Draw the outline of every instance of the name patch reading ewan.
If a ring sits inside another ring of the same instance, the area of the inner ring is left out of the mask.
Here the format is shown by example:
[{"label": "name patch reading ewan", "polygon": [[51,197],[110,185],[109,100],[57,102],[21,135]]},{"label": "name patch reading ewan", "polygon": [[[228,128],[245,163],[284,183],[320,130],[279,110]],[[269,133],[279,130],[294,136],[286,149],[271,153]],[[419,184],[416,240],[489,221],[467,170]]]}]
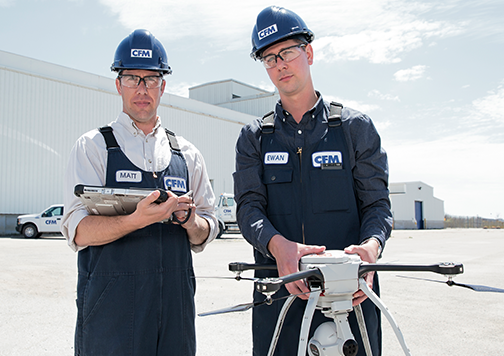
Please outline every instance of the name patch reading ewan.
[{"label": "name patch reading ewan", "polygon": [[277,25],[275,24],[272,25],[258,32],[258,36],[260,40],[261,40],[277,32],[278,32]]},{"label": "name patch reading ewan", "polygon": [[129,182],[140,183],[142,180],[142,175],[140,171],[120,170],[116,172],[116,182]]},{"label": "name patch reading ewan", "polygon": [[269,152],[265,154],[264,159],[264,163],[267,164],[287,164],[289,155],[288,152]]},{"label": "name patch reading ewan", "polygon": [[144,49],[131,49],[131,57],[134,58],[152,58],[152,50]]},{"label": "name patch reading ewan", "polygon": [[341,152],[337,151],[326,151],[324,152],[316,152],[312,154],[312,161],[313,167],[321,167],[321,165],[339,165],[339,167],[342,163],[342,156]]},{"label": "name patch reading ewan", "polygon": [[177,177],[173,177],[167,176],[168,177],[164,177],[164,185],[166,190],[170,190],[184,193],[187,192],[186,180],[182,178]]}]

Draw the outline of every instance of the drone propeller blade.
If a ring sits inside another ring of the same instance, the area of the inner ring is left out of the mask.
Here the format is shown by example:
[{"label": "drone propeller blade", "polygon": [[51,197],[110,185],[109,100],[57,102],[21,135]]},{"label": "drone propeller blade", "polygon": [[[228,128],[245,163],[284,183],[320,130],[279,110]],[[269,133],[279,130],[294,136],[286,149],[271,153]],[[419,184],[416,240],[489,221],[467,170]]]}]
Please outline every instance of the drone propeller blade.
[{"label": "drone propeller blade", "polygon": [[221,314],[235,312],[241,312],[246,311],[252,308],[260,305],[264,303],[266,303],[266,299],[265,301],[241,304],[231,307],[221,309],[204,313],[200,313],[197,315],[201,317],[205,316]]},{"label": "drone propeller blade", "polygon": [[[220,314],[235,312],[242,312],[261,305],[266,304],[270,305],[274,302],[286,299],[291,296],[295,296],[304,295],[307,293],[301,293],[299,294],[289,294],[275,299],[271,299],[265,298],[263,301],[241,304],[231,307],[221,309],[204,313],[200,313],[197,315],[201,317],[206,316]],[[312,290],[312,292],[316,292],[318,290]]]},{"label": "drone propeller blade", "polygon": [[445,282],[449,285],[454,285],[463,287],[471,289],[478,292],[489,292],[504,293],[504,289],[503,289],[492,287],[481,285],[465,284],[457,283],[453,281],[447,281],[449,282]]},{"label": "drone propeller blade", "polygon": [[397,275],[398,277],[405,278],[413,279],[422,280],[440,283],[446,284],[449,286],[458,286],[463,287],[479,292],[489,292],[504,293],[504,289],[480,285],[466,284],[459,283],[452,281],[454,280],[443,281],[424,278]]}]

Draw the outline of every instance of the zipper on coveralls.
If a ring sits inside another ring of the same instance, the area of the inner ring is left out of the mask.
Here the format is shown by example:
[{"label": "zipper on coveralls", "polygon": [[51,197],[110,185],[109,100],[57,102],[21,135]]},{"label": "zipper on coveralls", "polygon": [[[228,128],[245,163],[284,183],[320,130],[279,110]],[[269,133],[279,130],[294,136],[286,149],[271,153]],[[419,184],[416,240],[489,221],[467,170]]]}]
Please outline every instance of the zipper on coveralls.
[{"label": "zipper on coveralls", "polygon": [[[300,168],[300,181],[301,185],[303,183],[302,178],[302,147],[298,147],[296,152],[299,158]],[[305,240],[304,223],[304,219],[302,222],[302,234],[303,244],[305,244]]]}]

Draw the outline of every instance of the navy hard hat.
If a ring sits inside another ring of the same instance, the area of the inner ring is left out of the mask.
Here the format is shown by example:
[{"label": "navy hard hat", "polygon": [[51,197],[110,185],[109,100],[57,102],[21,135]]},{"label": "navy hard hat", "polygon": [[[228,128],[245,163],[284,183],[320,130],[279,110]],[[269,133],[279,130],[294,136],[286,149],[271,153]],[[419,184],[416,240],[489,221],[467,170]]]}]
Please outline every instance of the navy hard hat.
[{"label": "navy hard hat", "polygon": [[133,32],[120,43],[116,50],[113,63],[110,70],[119,72],[128,69],[134,69],[158,71],[163,74],[171,74],[172,70],[168,64],[168,60],[166,52],[163,46],[159,40],[147,30],[138,29]]},{"label": "navy hard hat", "polygon": [[252,34],[252,45],[251,58],[258,59],[263,51],[272,44],[292,38],[298,38],[300,37],[310,44],[314,38],[314,33],[310,31],[303,20],[298,15],[291,11],[281,7],[274,6],[270,6],[261,11],[258,16]]}]

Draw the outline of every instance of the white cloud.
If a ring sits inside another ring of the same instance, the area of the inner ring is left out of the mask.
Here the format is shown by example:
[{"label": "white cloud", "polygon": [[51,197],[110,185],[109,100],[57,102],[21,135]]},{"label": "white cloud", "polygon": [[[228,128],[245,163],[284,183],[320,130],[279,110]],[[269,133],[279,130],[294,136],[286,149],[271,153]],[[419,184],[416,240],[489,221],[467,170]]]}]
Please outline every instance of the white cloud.
[{"label": "white cloud", "polygon": [[199,83],[195,83],[179,82],[173,83],[168,80],[165,89],[165,93],[167,93],[179,96],[188,98],[189,96],[189,88],[201,84]]},{"label": "white cloud", "polygon": [[396,63],[401,61],[399,54],[405,51],[411,50],[421,46],[421,40],[414,36],[409,36],[406,34],[396,34],[385,31],[368,30],[355,34],[350,34],[339,37],[337,36],[327,36],[320,39],[313,44],[321,60],[331,61],[344,60],[357,60],[364,59],[368,60],[372,63]]},{"label": "white cloud", "polygon": [[369,25],[354,32],[350,29],[343,29],[341,35],[333,36],[324,36],[314,43],[315,48],[322,52],[322,59],[330,61],[339,60],[367,60],[372,63],[397,63],[401,61],[401,56],[424,45],[424,41],[428,38],[440,38],[460,32],[457,27],[446,23],[436,23],[421,21],[396,12],[386,16],[391,17],[389,23],[382,23],[372,19],[376,16],[381,17],[382,13],[374,14],[370,21],[365,22]]},{"label": "white cloud", "polygon": [[424,65],[418,65],[411,68],[397,71],[394,75],[395,80],[403,82],[408,81],[413,81],[422,78],[425,72],[428,67]]},{"label": "white cloud", "polygon": [[381,136],[387,129],[389,127],[393,124],[392,123],[391,121],[383,121],[373,120],[373,124],[374,124],[378,132],[379,132]]},{"label": "white cloud", "polygon": [[445,201],[445,212],[451,214],[490,216],[489,214],[504,213],[504,206],[501,200],[504,196],[504,187],[502,183],[504,176],[504,166],[498,163],[502,161],[500,152],[504,152],[504,143],[489,143],[485,137],[466,133],[433,141],[419,142],[387,141],[386,150],[388,154],[391,174],[390,178],[391,182],[420,180],[434,187],[436,197]]},{"label": "white cloud", "polygon": [[[316,0],[309,1],[290,1],[286,7],[301,16],[316,36],[315,46],[318,51],[318,59],[327,61],[363,59],[373,63],[395,63],[400,61],[403,54],[423,45],[425,40],[433,40],[457,34],[462,31],[461,25],[442,21],[425,20],[421,18],[425,12],[437,5],[401,0],[356,0],[342,4],[338,1]],[[233,0],[216,0],[212,2],[189,0],[175,4],[164,0],[151,0],[148,6],[141,2],[130,0],[99,0],[119,17],[119,21],[128,29],[147,28],[166,42],[167,38],[173,41],[198,37],[207,38],[216,52],[234,49],[250,48],[250,35],[257,16],[260,11],[271,4],[269,0],[257,0],[253,2],[237,2]]]},{"label": "white cloud", "polygon": [[[222,51],[231,48],[249,47],[250,41],[245,40],[250,36],[253,23],[261,8],[257,8],[257,3],[237,2],[229,0],[217,0],[213,2],[188,0],[175,3],[164,0],[149,0],[149,6],[145,6],[145,3],[131,0],[99,0],[118,16],[120,22],[127,28],[132,30],[138,28],[147,28],[159,38],[163,38],[164,43],[168,41],[172,42],[183,39],[188,40],[192,38],[207,39],[209,43],[216,51]],[[251,24],[247,26],[243,24]]]},{"label": "white cloud", "polygon": [[357,110],[365,114],[369,114],[369,113],[377,111],[381,109],[380,107],[376,105],[368,104],[353,100],[329,95],[324,95],[324,100],[329,102],[333,101],[341,103],[346,107],[349,107],[355,110]]},{"label": "white cloud", "polygon": [[383,94],[379,91],[377,90],[373,90],[368,93],[368,97],[373,98],[377,98],[381,100],[393,101],[400,102],[400,100],[398,96],[394,96],[390,94]]},{"label": "white cloud", "polygon": [[261,81],[257,84],[254,85],[258,87],[259,88],[265,90],[269,92],[278,92],[277,88],[269,81]]},{"label": "white cloud", "polygon": [[[315,47],[324,54],[322,59],[329,61],[340,60],[366,60],[372,63],[396,63],[401,61],[404,54],[422,46],[427,40],[433,42],[438,39],[456,35],[462,32],[464,24],[456,24],[445,21],[426,20],[422,18],[424,13],[438,5],[404,1],[400,0],[379,0],[371,1],[362,0],[345,3],[344,10],[341,10],[341,3],[335,2],[334,12],[329,9],[325,12],[326,16],[319,14],[319,19],[312,19],[320,32],[316,33],[319,39],[313,43]],[[334,13],[338,13],[337,22],[332,19]]]},{"label": "white cloud", "polygon": [[504,87],[500,86],[497,91],[490,94],[482,98],[473,101],[473,105],[475,109],[475,114],[482,118],[487,117],[504,123]]},{"label": "white cloud", "polygon": [[[414,140],[402,138],[393,140],[389,135],[385,148],[388,154],[392,182],[397,181],[423,181],[435,188],[435,196],[445,201],[445,212],[454,215],[468,215],[489,217],[504,213],[504,206],[502,202],[504,195],[504,166],[501,164],[504,152],[504,86],[501,85],[494,91],[483,97],[477,99],[460,110],[461,115],[454,117],[444,117],[442,121],[451,122],[453,126],[450,130],[444,131],[444,137],[430,141]],[[462,132],[458,129],[457,125],[468,128]]]}]

